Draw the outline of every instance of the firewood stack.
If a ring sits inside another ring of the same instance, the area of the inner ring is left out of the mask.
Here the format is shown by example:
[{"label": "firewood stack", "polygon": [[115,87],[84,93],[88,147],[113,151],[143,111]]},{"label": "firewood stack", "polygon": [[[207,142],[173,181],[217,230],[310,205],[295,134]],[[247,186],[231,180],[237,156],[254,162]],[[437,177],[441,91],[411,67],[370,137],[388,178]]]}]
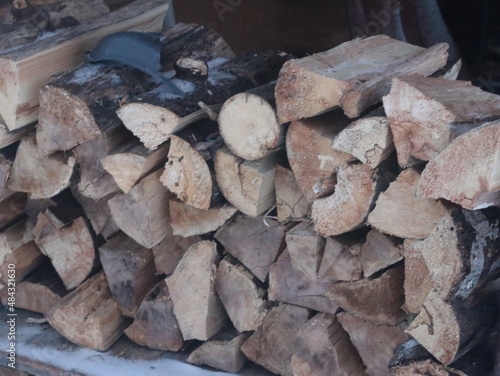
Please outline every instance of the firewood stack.
[{"label": "firewood stack", "polygon": [[[500,98],[444,73],[448,46],[442,43],[426,50],[382,35],[345,43],[325,52],[297,60],[282,52],[267,51],[236,57],[218,34],[202,26],[180,24],[162,34],[162,68],[187,95],[180,97],[144,74],[127,68],[87,63],[69,65],[43,78],[25,68],[24,61],[42,61],[41,51],[51,40],[55,53],[71,41],[59,36],[35,42],[38,49],[5,51],[0,59],[1,76],[10,68],[18,74],[6,77],[0,86],[0,101],[3,120],[0,157],[0,279],[5,282],[7,264],[17,265],[17,307],[43,313],[50,324],[71,342],[105,352],[123,333],[140,345],[164,351],[190,350],[189,362],[236,373],[250,360],[278,375],[294,376],[319,375],[478,375],[489,366],[487,352],[478,350],[490,343],[497,316],[493,296],[500,269],[500,120]],[[94,23],[76,37],[85,39],[104,25]],[[152,22],[124,17],[123,25],[148,24]],[[163,1],[148,0],[139,6],[154,9]],[[119,11],[123,14],[140,5],[135,2]],[[32,97],[33,87],[42,84],[38,97]]]}]

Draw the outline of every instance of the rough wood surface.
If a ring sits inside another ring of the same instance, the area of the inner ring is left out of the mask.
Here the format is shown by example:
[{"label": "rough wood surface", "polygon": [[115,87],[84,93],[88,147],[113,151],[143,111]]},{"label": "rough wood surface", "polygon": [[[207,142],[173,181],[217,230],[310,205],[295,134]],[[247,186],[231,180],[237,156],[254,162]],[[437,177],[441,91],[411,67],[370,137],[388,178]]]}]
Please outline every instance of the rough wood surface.
[{"label": "rough wood surface", "polygon": [[353,281],[361,279],[363,275],[363,271],[360,256],[363,243],[363,234],[356,232],[349,234],[327,238],[323,256],[321,260],[321,264],[318,271],[318,276],[322,278],[328,278],[337,281]]},{"label": "rough wood surface", "polygon": [[83,196],[76,186],[72,185],[71,190],[74,197],[81,206],[93,229],[96,234],[101,234],[107,239],[119,230],[118,226],[113,221],[108,203],[117,193],[112,193],[98,200]]},{"label": "rough wood surface", "polygon": [[315,278],[319,271],[325,249],[325,239],[315,233],[312,223],[302,222],[290,229],[286,234],[286,242],[287,248],[292,264],[294,268],[301,271],[309,278]]},{"label": "rough wood surface", "polygon": [[369,277],[377,272],[390,266],[402,260],[403,258],[403,245],[401,241],[394,237],[385,235],[377,230],[373,229],[366,235],[366,240],[361,249],[360,258],[364,275],[365,277]]},{"label": "rough wood surface", "polygon": [[23,138],[28,136],[33,133],[35,129],[34,125],[30,125],[17,129],[13,131],[9,131],[5,125],[0,121],[0,148],[3,148],[13,144]]},{"label": "rough wood surface", "polygon": [[152,250],[154,255],[154,260],[157,274],[163,274],[168,275],[172,274],[185,253],[192,245],[202,240],[200,236],[194,236],[185,238],[180,236],[176,236],[168,233],[167,236],[157,245],[153,246]]},{"label": "rough wood surface", "polygon": [[277,217],[279,222],[285,222],[291,220],[301,219],[309,215],[311,206],[298,185],[294,174],[292,170],[281,166],[277,164],[275,174],[275,181],[274,181],[276,197]]},{"label": "rough wood surface", "polygon": [[16,152],[14,148],[4,149],[0,150],[0,200],[4,195],[8,194],[7,182],[8,182],[13,161],[15,157]]},{"label": "rough wood surface", "polygon": [[25,193],[8,191],[0,202],[0,231],[4,229],[18,220],[25,216],[25,209],[27,201],[27,196]]}]

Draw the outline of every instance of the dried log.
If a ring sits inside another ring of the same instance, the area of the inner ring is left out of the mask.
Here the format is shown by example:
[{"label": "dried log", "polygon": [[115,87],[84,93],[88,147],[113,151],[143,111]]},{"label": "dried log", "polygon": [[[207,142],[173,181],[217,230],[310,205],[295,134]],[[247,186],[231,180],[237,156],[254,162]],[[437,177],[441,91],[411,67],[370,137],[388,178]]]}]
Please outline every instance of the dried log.
[{"label": "dried log", "polygon": [[210,241],[203,241],[192,245],[185,254],[172,275],[166,281],[174,307],[174,312],[185,340],[195,339],[206,341],[222,329],[227,324],[227,316],[220,300],[215,291],[214,283],[216,270],[219,259],[215,243]]},{"label": "dried log", "polygon": [[308,201],[327,196],[333,193],[336,182],[336,172],[338,168],[354,160],[354,156],[332,148],[332,143],[336,136],[348,125],[350,120],[339,111],[334,111],[316,118],[294,121],[289,127],[286,138],[286,149],[289,162],[298,184]]},{"label": "dried log", "polygon": [[363,271],[360,256],[363,243],[363,234],[356,233],[348,234],[335,237],[330,237],[326,239],[326,244],[320,266],[318,276],[322,278],[328,278],[337,281],[353,281],[361,279],[363,275]]},{"label": "dried log", "polygon": [[159,350],[168,351],[179,351],[184,345],[184,341],[176,318],[174,314],[173,304],[165,281],[161,281],[149,292],[140,305],[133,323],[125,330],[125,334],[133,341],[140,345]]},{"label": "dried log", "polygon": [[214,158],[214,166],[216,174],[216,180],[220,191],[230,204],[245,214],[251,216],[256,217],[265,213],[274,205],[276,200],[274,182],[276,166],[278,156],[275,154],[271,154],[258,161],[245,161],[231,153],[227,147],[223,147],[217,151]]},{"label": "dried log", "polygon": [[25,209],[27,201],[27,194],[20,192],[12,192],[10,191],[5,194],[3,198],[0,202],[0,231],[24,217],[25,213]]},{"label": "dried log", "polygon": [[161,183],[159,179],[163,171],[157,170],[143,179],[126,194],[119,194],[108,201],[112,216],[117,225],[122,231],[144,247],[151,248],[156,245],[166,236],[172,231],[169,224],[169,209],[168,205],[169,201],[173,196]]},{"label": "dried log", "polygon": [[[116,193],[111,193],[96,201],[94,199],[83,196],[75,186],[71,186],[71,191],[75,199],[81,206],[93,229],[96,234],[100,234],[108,238],[105,234],[111,235],[119,231],[119,229],[112,219],[110,209],[108,205],[109,200],[115,197]],[[111,222],[112,226],[109,226]]]},{"label": "dried log", "polygon": [[286,227],[273,220],[266,220],[262,217],[253,218],[243,215],[239,215],[232,221],[227,223],[215,233],[215,238],[222,244],[226,251],[237,259],[251,271],[261,282],[265,281],[269,272],[269,268],[276,260],[281,252],[285,247],[285,237]]},{"label": "dried log", "polygon": [[318,273],[323,257],[325,250],[325,239],[315,233],[311,223],[304,222],[295,226],[286,233],[286,242],[287,248],[293,267],[302,272],[310,279],[314,279]]},{"label": "dried log", "polygon": [[483,91],[469,82],[448,80],[443,78],[427,78],[420,76],[407,77],[394,78],[390,93],[384,97],[384,106],[394,138],[400,166],[406,167],[420,160],[428,161],[434,157],[443,150],[458,136],[478,126],[487,119],[500,117],[500,97],[494,94]]},{"label": "dried log", "polygon": [[152,250],[144,248],[123,233],[118,233],[99,248],[100,259],[113,297],[120,309],[123,315],[129,317],[136,317],[136,313],[142,301],[149,291],[156,284],[155,269]]},{"label": "dried log", "polygon": [[252,331],[257,329],[261,324],[268,311],[269,305],[264,298],[265,291],[254,283],[252,274],[241,265],[227,257],[220,262],[218,267],[215,282],[215,289],[224,306],[231,321],[238,332]]},{"label": "dried log", "polygon": [[423,172],[416,191],[417,196],[428,198],[443,198],[456,203],[467,209],[475,210],[493,206],[500,206],[500,172],[499,161],[500,139],[500,122],[493,122],[481,126],[458,137],[448,147],[429,162]]},{"label": "dried log", "polygon": [[47,312],[45,316],[50,324],[61,334],[70,341],[80,346],[88,347],[100,351],[106,351],[123,333],[128,324],[128,320],[122,316],[118,307],[111,295],[104,272],[100,272],[87,280],[63,298]]},{"label": "dried log", "polygon": [[297,183],[294,173],[290,169],[277,165],[275,172],[275,182],[274,180],[276,197],[277,217],[279,222],[301,219],[309,215],[311,206],[305,197]]},{"label": "dried log", "polygon": [[373,228],[366,236],[366,240],[361,249],[360,258],[364,275],[365,277],[369,277],[374,274],[402,260],[403,258],[403,246],[400,240],[391,236],[387,236]]},{"label": "dried log", "polygon": [[[65,30],[49,38],[39,40],[31,44],[5,51],[0,61],[0,74],[5,78],[0,84],[0,115],[9,129],[14,130],[34,122],[38,117],[39,91],[41,86],[50,80],[50,77],[73,68],[83,60],[85,52],[92,49],[102,37],[115,32],[125,30],[139,30],[147,32],[159,31],[168,6],[163,0],[149,0],[145,1],[136,1],[130,5],[108,15],[101,17],[90,23]],[[32,66],[37,66],[37,75],[32,75]]]},{"label": "dried log", "polygon": [[8,193],[7,183],[9,178],[12,165],[15,155],[15,150],[11,150],[5,149],[0,150],[0,198]]},{"label": "dried log", "polygon": [[276,99],[278,118],[281,123],[314,116],[340,106],[350,118],[358,117],[364,110],[380,101],[389,91],[392,77],[413,74],[430,75],[446,65],[448,45],[438,44],[426,50],[382,35],[372,37],[346,42],[330,50],[300,59],[292,60],[286,63],[280,73],[276,88]]},{"label": "dried log", "polygon": [[5,125],[0,121],[0,149],[11,145],[22,139],[29,136],[33,133],[35,129],[34,125],[24,126],[26,127],[19,128],[13,131],[9,131]]},{"label": "dried log", "polygon": [[168,275],[172,274],[180,261],[186,252],[192,245],[201,241],[201,237],[195,236],[185,238],[180,236],[176,236],[168,233],[167,235],[159,244],[155,245],[152,249],[154,256],[154,260],[157,274],[163,274]]},{"label": "dried log", "polygon": [[370,214],[368,218],[368,223],[373,227],[382,232],[403,238],[420,239],[427,237],[435,226],[445,213],[446,209],[442,203],[434,200],[418,198],[414,195],[420,176],[416,169],[410,168],[400,173],[396,181],[392,182],[387,190],[379,195],[374,209]]},{"label": "dried log", "polygon": [[293,355],[291,361],[291,366],[294,376],[307,376],[311,375],[324,376],[332,375],[345,376],[359,376],[366,375],[365,371],[365,367],[356,349],[351,342],[348,334],[341,326],[336,316],[322,313],[318,313],[299,330],[296,341]]}]

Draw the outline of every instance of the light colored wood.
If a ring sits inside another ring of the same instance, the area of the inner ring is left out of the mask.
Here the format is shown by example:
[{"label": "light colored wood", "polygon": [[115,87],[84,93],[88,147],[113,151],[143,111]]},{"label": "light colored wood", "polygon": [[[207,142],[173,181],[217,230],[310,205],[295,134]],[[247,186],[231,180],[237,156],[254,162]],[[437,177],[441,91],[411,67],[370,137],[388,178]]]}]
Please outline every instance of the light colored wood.
[{"label": "light colored wood", "polygon": [[366,240],[361,249],[360,258],[364,275],[365,277],[369,277],[377,272],[390,266],[402,260],[403,258],[403,244],[399,239],[386,235],[374,229],[373,229],[366,235]]},{"label": "light colored wood", "polygon": [[414,196],[420,176],[419,172],[413,168],[409,168],[400,173],[396,181],[392,182],[386,191],[380,194],[377,200],[375,208],[370,214],[368,218],[368,222],[371,226],[384,233],[402,238],[419,239],[427,237],[438,222],[446,212],[444,205],[436,200],[424,199]]},{"label": "light colored wood", "polygon": [[110,227],[110,222],[113,222],[110,209],[108,203],[117,193],[112,193],[98,200],[97,201],[91,198],[83,196],[76,186],[72,186],[71,191],[75,199],[81,206],[93,229],[96,234],[102,234],[106,238],[105,234],[109,234],[109,232],[117,233],[120,229],[115,224]]},{"label": "light colored wood", "polygon": [[378,174],[372,169],[366,165],[360,164],[358,165],[346,165],[339,168],[337,174],[337,183],[335,186],[335,192],[329,197],[316,199],[312,205],[312,211],[311,215],[314,221],[316,231],[323,236],[330,236],[339,235],[356,229],[364,225],[369,214],[377,194],[377,184]]},{"label": "light colored wood", "polygon": [[214,159],[214,166],[216,174],[216,181],[221,193],[231,205],[247,215],[256,217],[265,213],[274,205],[276,200],[274,182],[277,159],[277,154],[271,154],[260,160],[256,161],[245,161],[231,153],[227,147],[217,150]]},{"label": "light colored wood", "polygon": [[305,218],[309,215],[311,206],[305,197],[297,183],[295,176],[292,170],[281,166],[277,164],[275,174],[275,186],[277,213],[278,221],[283,222]]},{"label": "light colored wood", "polygon": [[152,249],[154,256],[154,260],[157,274],[163,274],[168,275],[172,274],[185,253],[192,245],[202,240],[200,236],[194,236],[185,238],[180,236],[176,236],[168,233],[167,235],[159,244],[155,245]]},{"label": "light colored wood", "polygon": [[8,193],[7,183],[9,178],[14,156],[16,154],[8,153],[0,150],[0,198]]},{"label": "light colored wood", "polygon": [[276,99],[278,118],[281,123],[314,116],[340,106],[350,118],[358,117],[364,110],[380,101],[389,91],[392,77],[413,74],[430,75],[446,65],[448,45],[444,44],[435,45],[427,50],[380,35],[346,42],[330,50],[300,59],[292,60],[286,63],[280,73],[276,88]]},{"label": "light colored wood", "polygon": [[104,272],[100,272],[84,282],[76,289],[68,294],[49,310],[45,316],[50,324],[61,334],[70,341],[80,346],[87,347],[100,351],[105,351],[123,334],[123,330],[127,327],[128,321],[121,314],[118,306],[113,299],[106,280]]},{"label": "light colored wood", "polygon": [[442,78],[427,78],[420,76],[410,76],[393,79],[390,93],[384,97],[384,108],[388,117],[398,155],[398,161],[401,167],[406,167],[420,160],[428,161],[434,157],[443,150],[458,136],[478,126],[489,118],[498,118],[500,114],[500,96],[486,92],[468,82],[449,80]]},{"label": "light colored wood", "polygon": [[482,209],[487,207],[500,205],[500,120],[476,128],[458,137],[444,150],[429,162],[424,170],[417,186],[416,195],[425,198],[442,198],[456,203],[467,209],[472,210]]},{"label": "light colored wood", "polygon": [[303,222],[290,229],[286,234],[286,242],[287,248],[293,267],[302,272],[309,278],[314,279],[318,273],[325,249],[325,239],[315,233],[312,223]]},{"label": "light colored wood", "polygon": [[0,149],[8,146],[28,136],[33,133],[34,133],[35,127],[34,125],[30,125],[17,129],[13,131],[9,131],[4,124],[0,122]]},{"label": "light colored wood", "polygon": [[404,256],[405,260],[404,264],[405,272],[404,288],[405,292],[405,303],[403,307],[406,312],[417,314],[421,311],[423,303],[433,287],[433,282],[428,268],[422,254],[419,250],[417,244],[421,242],[420,240],[405,239],[404,244]]},{"label": "light colored wood", "polygon": [[215,291],[215,280],[216,270],[219,259],[215,243],[210,241],[202,241],[191,246],[184,255],[174,272],[166,281],[174,306],[174,312],[177,319],[184,339],[187,340],[194,339],[206,341],[222,329],[227,323],[228,319],[223,306]]},{"label": "light colored wood", "polygon": [[328,278],[337,281],[353,281],[361,279],[363,275],[363,271],[360,256],[361,250],[363,243],[359,238],[360,234],[355,233],[332,237],[328,237],[319,269],[318,276],[322,278]]},{"label": "light colored wood", "polygon": [[291,168],[295,175],[297,183],[307,199],[311,202],[317,198],[324,197],[333,193],[336,182],[336,172],[338,168],[354,160],[354,156],[332,148],[332,143],[336,136],[349,124],[350,120],[339,111],[333,111],[327,114],[310,119],[299,120],[292,122],[287,132],[286,141],[286,147],[287,155]]}]

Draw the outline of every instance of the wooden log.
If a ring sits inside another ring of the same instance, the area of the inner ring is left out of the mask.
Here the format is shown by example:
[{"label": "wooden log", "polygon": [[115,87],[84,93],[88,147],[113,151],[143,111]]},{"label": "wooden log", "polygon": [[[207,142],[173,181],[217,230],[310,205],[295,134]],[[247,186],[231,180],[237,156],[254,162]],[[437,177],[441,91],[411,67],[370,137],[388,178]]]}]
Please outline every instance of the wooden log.
[{"label": "wooden log", "polygon": [[253,275],[247,270],[229,257],[225,257],[220,263],[218,267],[215,282],[215,289],[224,306],[231,321],[238,332],[243,332],[256,330],[261,324],[269,309],[269,305],[264,298],[265,290],[257,286],[253,280]]},{"label": "wooden log", "polygon": [[403,245],[401,241],[394,237],[385,235],[377,230],[373,229],[367,234],[365,243],[361,247],[360,259],[363,271],[365,277],[369,277],[374,274],[402,260],[403,258]]},{"label": "wooden log", "polygon": [[275,154],[271,154],[260,160],[256,161],[245,161],[231,153],[227,147],[217,150],[214,159],[214,166],[216,174],[216,180],[220,191],[230,204],[245,214],[254,217],[261,215],[268,211],[275,203],[276,198],[275,195],[274,180],[277,160],[278,156]]},{"label": "wooden log", "polygon": [[[9,129],[14,130],[34,122],[38,117],[39,91],[41,86],[48,82],[52,76],[76,67],[84,58],[84,53],[92,49],[102,37],[112,33],[125,30],[134,30],[148,32],[153,32],[161,30],[162,22],[168,7],[163,0],[146,0],[148,1],[135,2],[112,13],[99,18],[93,22],[65,30],[49,38],[42,39],[30,45],[5,51],[0,61],[0,71],[2,76],[7,78],[0,84],[0,115]],[[34,77],[31,70],[33,66],[37,66],[37,73]],[[47,54],[49,48],[51,53]]]},{"label": "wooden log", "polygon": [[328,278],[337,281],[353,281],[361,279],[363,275],[363,271],[360,256],[361,251],[363,244],[363,234],[357,232],[334,237],[328,237],[319,269],[318,276],[322,278]]},{"label": "wooden log", "polygon": [[276,260],[285,247],[285,237],[286,227],[273,220],[264,220],[263,216],[254,218],[239,214],[233,221],[227,223],[217,231],[214,238],[222,244],[226,251],[237,259],[244,265],[262,282],[266,280],[270,267]]},{"label": "wooden log", "polygon": [[[241,347],[242,351],[247,358],[264,367],[274,373],[286,376],[292,376],[293,374],[291,362],[294,351],[295,340],[302,326],[308,321],[310,312],[308,309],[296,306],[284,304],[279,304],[270,311],[257,331],[248,338]],[[290,345],[283,346],[285,343]]]},{"label": "wooden log", "polygon": [[379,278],[366,278],[358,281],[350,282],[339,282],[331,286],[330,290],[326,294],[327,297],[336,302],[347,312],[359,318],[378,324],[396,325],[404,319],[404,313],[401,309],[404,299],[403,281],[404,277],[402,264],[385,271]]},{"label": "wooden log", "polygon": [[101,234],[107,238],[104,234],[107,233],[109,234],[118,232],[120,228],[115,224],[110,227],[110,222],[115,223],[112,221],[111,212],[108,203],[117,193],[112,193],[98,200],[83,196],[79,191],[77,187],[73,185],[71,188],[71,192],[76,200],[81,206],[94,231],[97,235]]},{"label": "wooden log", "polygon": [[388,117],[397,151],[399,166],[406,167],[420,160],[428,161],[434,157],[443,150],[458,136],[478,126],[486,120],[500,117],[500,97],[494,94],[486,92],[468,82],[449,80],[442,78],[427,78],[420,76],[394,78],[390,93],[384,97],[384,108]]},{"label": "wooden log", "polygon": [[358,353],[349,338],[348,334],[341,326],[336,316],[322,313],[318,313],[299,330],[296,341],[294,352],[291,361],[291,367],[294,376],[304,376],[315,375],[319,376],[336,375],[342,376],[359,375],[366,375],[365,367]]},{"label": "wooden log", "polygon": [[384,233],[402,238],[419,239],[427,237],[435,226],[445,213],[446,209],[442,203],[434,200],[419,198],[415,196],[415,192],[420,176],[419,172],[412,167],[400,173],[396,181],[392,182],[387,190],[379,195],[374,209],[370,214],[368,218],[368,222],[371,226]]},{"label": "wooden log", "polygon": [[69,186],[71,177],[72,177],[75,163],[75,158],[59,153],[47,156],[40,152],[37,142],[34,137],[30,137],[23,140],[20,144],[12,167],[8,185],[9,189],[14,191],[30,193],[30,198],[48,198],[56,195]]},{"label": "wooden log", "polygon": [[165,281],[163,280],[156,285],[147,295],[142,302],[138,310],[133,323],[125,330],[125,334],[133,341],[138,344],[153,349],[165,351],[179,351],[184,345],[184,341],[176,318],[174,314],[173,304]]},{"label": "wooden log", "polygon": [[172,275],[166,281],[174,306],[174,312],[185,340],[195,339],[206,341],[222,329],[226,324],[228,319],[223,306],[215,291],[215,278],[217,265],[219,261],[215,243],[210,241],[203,241],[192,245],[185,254]]},{"label": "wooden log", "polygon": [[228,204],[207,210],[201,210],[177,201],[171,200],[169,204],[171,224],[173,231],[173,235],[187,237],[205,234],[211,232],[216,231],[221,227],[236,214],[237,210]]},{"label": "wooden log", "polygon": [[0,202],[0,231],[24,217],[25,213],[25,209],[27,201],[27,194],[20,192],[14,192],[8,191]]},{"label": "wooden log", "polygon": [[[448,147],[429,162],[423,172],[418,184],[416,192],[417,196],[427,198],[443,198],[456,203],[469,210],[475,210],[500,205],[500,178],[498,153],[500,142],[500,122],[496,121],[476,128],[456,138]],[[462,163],[458,163],[457,156],[467,156]]]},{"label": "wooden log", "polygon": [[199,103],[202,102],[206,105],[219,107],[231,96],[274,80],[284,62],[290,58],[288,54],[272,51],[267,51],[254,54],[248,54],[228,61],[217,59],[219,55],[214,56],[215,60],[208,63],[209,75],[207,80],[199,82],[178,82],[179,86],[183,86],[187,96],[183,98],[168,92],[162,91],[161,87],[132,99],[118,110],[118,115],[128,129],[132,131],[148,148],[153,149],[167,140],[171,134],[201,119],[209,117],[207,112],[200,107]]},{"label": "wooden log", "polygon": [[122,316],[117,304],[113,299],[106,280],[104,272],[100,272],[87,280],[63,298],[47,312],[45,316],[49,323],[62,335],[70,341],[80,346],[87,347],[100,351],[105,351],[123,334],[123,330],[128,326],[129,320]]},{"label": "wooden log", "polygon": [[275,172],[275,181],[274,181],[276,197],[277,217],[279,222],[283,222],[300,219],[309,216],[311,206],[298,185],[294,174],[292,170],[281,166],[277,164]]},{"label": "wooden log", "polygon": [[349,337],[366,367],[366,374],[370,376],[385,376],[389,375],[389,369],[388,365],[393,356],[394,349],[401,343],[408,339],[408,335],[404,331],[407,325],[405,322],[395,326],[387,325],[374,325],[373,323],[360,319],[345,312],[337,313],[337,318],[345,331],[349,332]]},{"label": "wooden log", "polygon": [[154,256],[154,260],[157,274],[163,274],[168,275],[172,274],[185,253],[192,245],[202,240],[202,238],[198,236],[194,236],[185,238],[180,236],[176,236],[168,233],[167,235],[159,244],[155,245],[152,249]]},{"label": "wooden log", "polygon": [[281,123],[314,116],[340,106],[350,118],[358,117],[364,110],[380,101],[389,91],[392,77],[413,74],[430,75],[446,65],[448,45],[438,44],[426,50],[382,35],[372,37],[346,42],[330,50],[300,59],[292,60],[285,64],[280,73],[276,87],[276,99],[278,118]]},{"label": "wooden log", "polygon": [[348,165],[342,166],[338,169],[337,176],[338,181],[335,187],[335,192],[329,197],[316,199],[312,205],[312,211],[311,215],[314,221],[316,231],[323,236],[330,236],[339,235],[357,229],[364,225],[378,193],[378,182],[379,178],[378,173],[366,165],[360,164],[358,165]]},{"label": "wooden log", "polygon": [[0,198],[8,193],[7,183],[10,176],[10,173],[13,161],[15,157],[16,152],[17,151],[13,148],[0,149]]},{"label": "wooden log", "polygon": [[246,333],[241,334],[233,331],[228,331],[218,335],[211,340],[204,343],[192,352],[187,359],[187,362],[198,365],[204,365],[227,372],[236,373],[240,371],[248,360],[243,354],[240,349],[245,340],[250,336]]},{"label": "wooden log", "polygon": [[123,233],[118,233],[99,248],[99,253],[102,266],[107,278],[110,290],[123,315],[134,318],[141,303],[147,294],[156,284],[155,269],[152,250],[144,248]]},{"label": "wooden log", "polygon": [[332,148],[333,139],[349,124],[349,119],[339,111],[333,111],[327,114],[311,119],[293,121],[287,132],[286,141],[287,156],[292,170],[295,175],[298,184],[308,201],[312,202],[314,199],[327,196],[333,193],[336,182],[336,172],[338,168],[355,159],[351,155]]},{"label": "wooden log", "polygon": [[0,149],[11,145],[22,139],[34,133],[35,128],[34,125],[30,125],[17,129],[13,131],[9,131],[7,127],[0,121]]},{"label": "wooden log", "polygon": [[320,270],[320,265],[324,256],[323,255],[325,251],[325,239],[315,233],[312,223],[303,222],[290,229],[286,234],[286,244],[290,259],[294,268],[301,271],[309,278],[314,279]]},{"label": "wooden log", "polygon": [[169,224],[169,209],[168,204],[173,195],[162,185],[159,179],[163,171],[157,170],[143,179],[126,194],[119,194],[108,201],[112,216],[117,225],[122,231],[144,247],[151,248],[156,245],[166,236],[172,231]]}]

